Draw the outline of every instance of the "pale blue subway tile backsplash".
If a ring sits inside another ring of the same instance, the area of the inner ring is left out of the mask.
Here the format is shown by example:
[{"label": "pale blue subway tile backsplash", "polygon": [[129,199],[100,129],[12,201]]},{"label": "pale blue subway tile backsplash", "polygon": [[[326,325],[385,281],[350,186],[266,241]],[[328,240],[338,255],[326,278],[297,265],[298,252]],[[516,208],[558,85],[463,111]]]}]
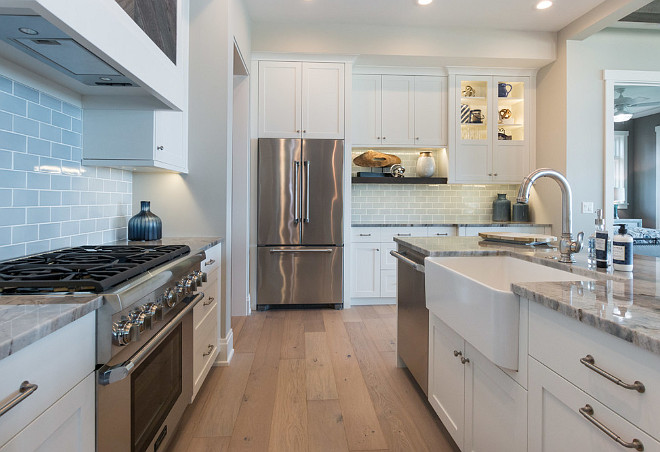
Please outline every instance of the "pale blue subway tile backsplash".
[{"label": "pale blue subway tile backsplash", "polygon": [[81,166],[82,150],[82,109],[67,102],[0,75],[0,260],[71,246],[92,245],[126,238],[126,228],[131,209],[132,187],[132,172],[116,169]]}]

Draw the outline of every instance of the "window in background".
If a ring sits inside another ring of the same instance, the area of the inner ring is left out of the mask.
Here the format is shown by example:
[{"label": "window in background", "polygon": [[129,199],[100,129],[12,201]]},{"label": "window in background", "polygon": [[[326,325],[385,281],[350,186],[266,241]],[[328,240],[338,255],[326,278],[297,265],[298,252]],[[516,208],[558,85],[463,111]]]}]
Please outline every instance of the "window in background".
[{"label": "window in background", "polygon": [[628,131],[614,131],[614,203],[621,209],[627,209],[629,200],[627,187],[628,165]]}]

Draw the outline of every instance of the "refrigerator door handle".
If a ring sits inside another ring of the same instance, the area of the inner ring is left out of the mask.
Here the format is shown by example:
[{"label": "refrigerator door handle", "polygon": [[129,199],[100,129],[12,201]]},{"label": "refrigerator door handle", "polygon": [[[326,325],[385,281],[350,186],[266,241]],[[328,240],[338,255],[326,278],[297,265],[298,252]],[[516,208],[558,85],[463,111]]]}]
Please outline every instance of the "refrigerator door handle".
[{"label": "refrigerator door handle", "polygon": [[310,209],[310,169],[311,161],[305,161],[304,164],[306,174],[305,175],[306,180],[305,197],[306,201],[305,216],[303,221],[306,223],[310,223],[310,213],[309,215]]},{"label": "refrigerator door handle", "polygon": [[307,253],[330,253],[334,250],[328,248],[322,249],[282,249],[272,248],[269,250],[271,254],[274,253],[298,253],[302,252]]},{"label": "refrigerator door handle", "polygon": [[298,191],[299,178],[300,162],[296,161],[294,164],[294,197],[293,195],[294,201],[294,224],[298,224],[300,220],[300,214],[299,210],[300,208],[299,189]]}]

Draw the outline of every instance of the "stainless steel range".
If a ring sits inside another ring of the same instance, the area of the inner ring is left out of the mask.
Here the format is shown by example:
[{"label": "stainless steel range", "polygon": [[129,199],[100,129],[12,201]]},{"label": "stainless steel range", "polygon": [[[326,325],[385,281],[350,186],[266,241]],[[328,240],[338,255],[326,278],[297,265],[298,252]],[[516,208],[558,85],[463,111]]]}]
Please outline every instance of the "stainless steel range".
[{"label": "stainless steel range", "polygon": [[97,451],[157,451],[165,448],[192,395],[192,307],[205,296],[200,290],[207,277],[199,268],[205,253],[192,254],[186,245],[162,246],[130,245],[69,248],[0,263],[0,293],[25,294],[86,292],[103,294],[104,304],[97,312]]}]

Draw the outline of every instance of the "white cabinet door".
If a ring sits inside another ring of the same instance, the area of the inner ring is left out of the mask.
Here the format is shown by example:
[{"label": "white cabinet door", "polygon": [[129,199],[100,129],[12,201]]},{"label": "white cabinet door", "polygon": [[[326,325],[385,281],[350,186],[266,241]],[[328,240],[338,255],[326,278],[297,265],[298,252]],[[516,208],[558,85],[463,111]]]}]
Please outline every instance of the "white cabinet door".
[{"label": "white cabinet door", "polygon": [[527,448],[527,391],[513,380],[468,343],[465,344],[465,356],[470,360],[465,366],[465,451],[476,452],[504,451],[511,452],[525,452]]},{"label": "white cabinet door", "polygon": [[464,340],[450,328],[435,316],[431,314],[429,318],[429,374],[428,397],[432,406],[458,446],[462,451],[464,444],[465,418],[465,366],[460,359],[464,352]]},{"label": "white cabinet door", "polygon": [[381,75],[356,75],[353,77],[352,98],[352,139],[354,145],[377,145],[381,144]]},{"label": "white cabinet door", "polygon": [[302,106],[301,89],[302,62],[259,61],[259,87],[258,91],[259,119],[259,138],[297,138],[301,136],[301,110]]},{"label": "white cabinet door", "polygon": [[528,450],[536,452],[553,452],[578,450],[604,452],[619,452],[626,449],[611,439],[579,411],[588,405],[593,410],[591,416],[613,432],[626,442],[641,441],[644,451],[660,451],[660,444],[645,433],[546,367],[534,359],[529,357],[529,414]]},{"label": "white cabinet door", "polygon": [[154,120],[154,160],[183,168],[187,171],[187,155],[183,141],[183,113],[174,111],[156,110]]},{"label": "white cabinet door", "polygon": [[[0,452],[27,452],[31,451],[56,452],[87,452],[95,450],[95,373],[90,373],[84,380],[79,383],[2,447]],[[54,374],[51,378],[57,378]]]},{"label": "white cabinet door", "polygon": [[508,142],[496,145],[493,151],[493,161],[492,166],[493,182],[502,183],[520,183],[523,179],[530,171],[530,157],[528,147],[524,145],[510,144],[512,142]]},{"label": "white cabinet door", "polygon": [[414,76],[400,76],[382,75],[382,144],[411,145],[415,145],[414,116]]},{"label": "white cabinet door", "polygon": [[453,166],[455,171],[453,182],[470,183],[490,181],[492,172],[491,168],[490,149],[486,144],[464,144],[456,149],[454,158],[455,162]]},{"label": "white cabinet door", "polygon": [[352,243],[351,282],[351,297],[380,297],[380,247],[379,243]]},{"label": "white cabinet door", "polygon": [[303,118],[302,120],[303,138],[316,139],[344,139],[344,63],[309,63],[305,62],[302,66],[302,98],[303,102],[302,111]]},{"label": "white cabinet door", "polygon": [[432,146],[447,146],[447,78],[434,76],[415,76],[414,81],[414,108],[415,112],[414,117],[415,145]]}]

